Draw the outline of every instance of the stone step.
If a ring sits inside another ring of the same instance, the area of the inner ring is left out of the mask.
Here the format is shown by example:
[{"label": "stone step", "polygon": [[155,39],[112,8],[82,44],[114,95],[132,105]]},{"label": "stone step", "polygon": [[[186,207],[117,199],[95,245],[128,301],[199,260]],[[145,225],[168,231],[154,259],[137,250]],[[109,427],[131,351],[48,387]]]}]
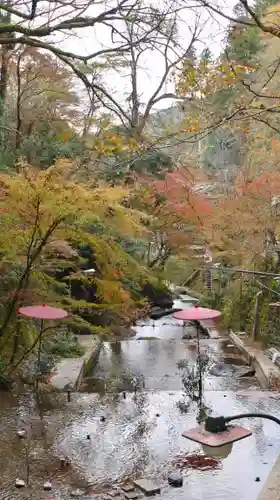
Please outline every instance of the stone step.
[{"label": "stone step", "polygon": [[146,496],[152,496],[160,493],[160,487],[150,480],[148,479],[142,478],[144,479],[141,479],[134,481],[135,486],[139,488],[140,490],[144,492]]}]

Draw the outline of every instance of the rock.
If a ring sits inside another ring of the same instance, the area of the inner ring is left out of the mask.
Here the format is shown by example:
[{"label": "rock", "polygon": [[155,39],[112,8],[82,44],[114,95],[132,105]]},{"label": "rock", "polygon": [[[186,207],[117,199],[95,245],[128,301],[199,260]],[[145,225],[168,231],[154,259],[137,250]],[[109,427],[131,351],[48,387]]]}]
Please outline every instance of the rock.
[{"label": "rock", "polygon": [[125,492],[124,495],[127,500],[134,500],[138,499],[139,495],[140,494],[134,491],[130,491],[132,492]]},{"label": "rock", "polygon": [[[121,494],[121,492],[119,490],[115,489],[108,492],[109,497],[110,495],[110,500],[112,500],[112,496],[114,499],[115,497],[119,497]],[[115,500],[119,500],[118,498]]]},{"label": "rock", "polygon": [[26,437],[26,431],[23,429],[21,429],[17,431],[17,436],[21,439],[27,438]]},{"label": "rock", "polygon": [[255,369],[249,366],[241,366],[237,368],[236,367],[235,376],[239,378],[246,377],[251,377],[255,375]]},{"label": "rock", "polygon": [[18,488],[22,488],[26,486],[25,481],[20,479],[16,479],[15,483],[15,487]]},{"label": "rock", "polygon": [[91,439],[91,436],[88,434],[87,433],[86,439],[89,440]]},{"label": "rock", "polygon": [[227,365],[223,363],[215,363],[210,367],[209,372],[209,374],[213,376],[217,376],[220,377],[229,375],[230,372],[229,365]]},{"label": "rock", "polygon": [[172,293],[167,287],[163,285],[155,286],[150,283],[146,283],[143,287],[141,291],[142,295],[147,298],[152,308],[153,307],[159,307],[163,309],[171,309],[173,305],[173,298]]},{"label": "rock", "polygon": [[194,333],[189,332],[188,334],[188,332],[186,333],[182,336],[183,341],[184,340],[192,340],[194,337]]},{"label": "rock", "polygon": [[68,458],[66,457],[61,457],[60,460],[60,466],[61,468],[68,467],[70,464],[70,462]]},{"label": "rock", "polygon": [[50,491],[52,489],[52,485],[50,481],[46,481],[43,485],[43,489],[46,491]]},{"label": "rock", "polygon": [[147,496],[150,496],[161,493],[160,492],[160,487],[151,481],[152,480],[147,479],[143,478],[145,479],[142,479],[134,481],[135,486],[141,489]]},{"label": "rock", "polygon": [[168,316],[175,313],[176,312],[178,312],[182,309],[170,308],[167,309],[163,308],[153,308],[150,313],[149,315],[151,319],[155,320],[160,319],[163,317]]},{"label": "rock", "polygon": [[121,489],[125,492],[130,492],[134,490],[135,489],[133,484],[131,483],[127,483],[122,485],[121,484]]},{"label": "rock", "polygon": [[70,496],[75,497],[80,497],[84,495],[85,495],[85,490],[83,490],[78,488],[74,490],[73,489],[70,493]]},{"label": "rock", "polygon": [[183,477],[180,472],[173,472],[168,475],[168,482],[171,486],[176,487],[182,487],[183,485]]}]

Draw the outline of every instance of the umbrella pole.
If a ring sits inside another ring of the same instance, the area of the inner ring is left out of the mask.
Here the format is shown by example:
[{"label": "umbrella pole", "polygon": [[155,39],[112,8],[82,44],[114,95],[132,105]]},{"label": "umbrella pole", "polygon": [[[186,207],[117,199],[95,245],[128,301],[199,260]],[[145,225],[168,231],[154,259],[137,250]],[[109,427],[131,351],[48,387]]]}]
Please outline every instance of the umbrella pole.
[{"label": "umbrella pole", "polygon": [[200,337],[199,326],[199,322],[197,322],[196,327],[196,334],[197,334],[196,338],[197,342],[197,350],[198,356],[197,354],[197,359],[199,374],[199,378],[198,385],[199,393],[198,395],[199,399],[199,403],[201,406],[203,393],[202,380],[201,360],[200,357]]},{"label": "umbrella pole", "polygon": [[[38,377],[40,367],[41,355],[42,340],[43,328],[43,320],[42,318],[40,323],[39,340],[38,349],[37,366],[37,375]],[[37,382],[36,387],[38,384]]]}]

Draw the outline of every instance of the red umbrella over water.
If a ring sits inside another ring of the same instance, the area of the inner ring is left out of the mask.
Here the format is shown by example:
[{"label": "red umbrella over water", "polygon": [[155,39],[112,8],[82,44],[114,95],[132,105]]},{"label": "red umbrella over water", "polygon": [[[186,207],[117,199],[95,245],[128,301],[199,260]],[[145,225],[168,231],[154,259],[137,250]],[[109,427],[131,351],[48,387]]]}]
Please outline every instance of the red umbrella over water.
[{"label": "red umbrella over water", "polygon": [[[177,312],[172,316],[176,319],[184,322],[189,321],[199,321],[213,319],[217,318],[221,316],[221,312],[217,310],[207,308],[199,307],[197,303],[194,307],[187,308]],[[196,333],[197,335],[197,347],[199,367],[199,394],[200,402],[202,399],[202,373],[200,365],[200,358],[201,360],[200,351],[199,324],[197,323]]]},{"label": "red umbrella over water", "polygon": [[46,305],[34,305],[36,306],[21,307],[17,312],[22,315],[35,319],[40,319],[41,321],[39,335],[38,357],[37,360],[37,371],[39,372],[40,365],[41,349],[42,339],[42,335],[44,331],[44,320],[51,320],[62,319],[68,316],[68,313],[62,309],[56,308]]},{"label": "red umbrella over water", "polygon": [[39,305],[37,306],[33,306],[23,307],[18,310],[19,313],[25,316],[26,316],[37,319],[46,320],[62,319],[68,316],[67,312],[61,309],[56,308],[46,305]]},{"label": "red umbrella over water", "polygon": [[214,319],[221,316],[221,312],[217,310],[207,308],[199,307],[197,304],[193,307],[187,308],[182,310],[175,313],[174,313],[173,317],[178,320],[187,321],[195,321],[193,320],[200,321],[210,319]]}]

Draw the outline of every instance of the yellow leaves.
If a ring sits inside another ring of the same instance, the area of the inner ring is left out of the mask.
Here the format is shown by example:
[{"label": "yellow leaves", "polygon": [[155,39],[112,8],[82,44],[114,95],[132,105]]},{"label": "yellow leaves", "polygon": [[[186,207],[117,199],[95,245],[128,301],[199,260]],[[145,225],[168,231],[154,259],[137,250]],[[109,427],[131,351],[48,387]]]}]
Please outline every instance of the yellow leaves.
[{"label": "yellow leaves", "polygon": [[179,129],[179,133],[188,133],[199,132],[201,129],[201,125],[198,119],[188,117],[180,124]]},{"label": "yellow leaves", "polygon": [[177,75],[176,90],[180,96],[186,96],[191,94],[189,93],[196,93],[197,95],[206,96],[210,95],[218,89],[231,86],[247,73],[254,71],[256,68],[252,66],[234,64],[234,66],[227,62],[218,64],[202,61],[199,62],[196,66],[185,61],[182,63],[181,70]]},{"label": "yellow leaves", "polygon": [[120,186],[112,188],[107,185],[103,184],[105,185],[99,187],[95,189],[95,195],[107,200],[110,202],[117,202],[121,201],[124,197],[126,197],[130,194],[130,190],[129,189],[122,186]]},{"label": "yellow leaves", "polygon": [[133,137],[126,136],[125,134],[117,133],[112,130],[105,130],[90,139],[90,146],[93,152],[100,156],[110,156],[123,153],[134,153],[142,151],[143,147],[137,139]]},{"label": "yellow leaves", "polygon": [[128,305],[132,305],[132,302],[127,292],[123,290],[119,282],[118,281],[100,280],[96,279],[95,281],[97,285],[97,294],[102,301],[106,303],[119,305],[125,302]]}]

